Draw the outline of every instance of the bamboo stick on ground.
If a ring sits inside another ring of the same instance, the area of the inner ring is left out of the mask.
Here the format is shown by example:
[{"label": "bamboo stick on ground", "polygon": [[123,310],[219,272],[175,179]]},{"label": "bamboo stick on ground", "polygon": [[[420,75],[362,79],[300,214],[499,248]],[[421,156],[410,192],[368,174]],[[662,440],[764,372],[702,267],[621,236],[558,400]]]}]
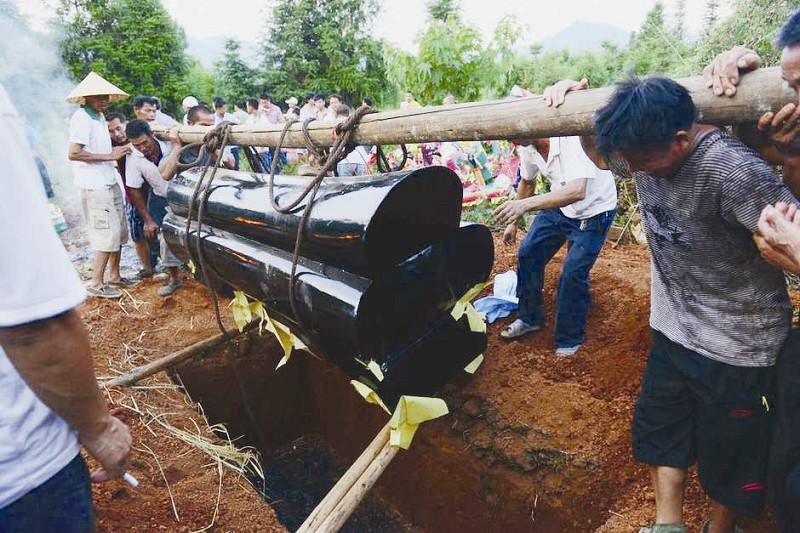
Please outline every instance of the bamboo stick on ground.
[{"label": "bamboo stick on ground", "polygon": [[387,423],[365,450],[333,487],[298,529],[296,533],[309,533],[317,530],[366,470],[373,462],[389,441],[390,427]]},{"label": "bamboo stick on ground", "polygon": [[[119,386],[128,386],[138,382],[147,377],[172,367],[194,356],[218,345],[225,341],[225,336],[221,333],[214,335],[171,354],[136,368],[122,375],[104,382],[103,384],[108,387]],[[227,331],[228,336],[233,338],[240,334],[238,328],[232,328]]]},{"label": "bamboo stick on ground", "polygon": [[[358,144],[390,144],[441,141],[475,140],[544,137],[588,134],[592,132],[592,120],[595,110],[604,105],[613,90],[613,86],[571,93],[560,108],[547,108],[541,98],[518,98],[444,106],[428,107],[416,110],[383,112],[365,116],[354,132],[352,141]],[[688,88],[698,109],[700,121],[718,124],[736,124],[755,121],[766,111],[776,111],[786,104],[795,101],[796,97],[783,81],[778,67],[757,70],[743,76],[735,97],[716,97],[700,76],[676,80]],[[265,124],[253,126],[233,126],[229,142],[241,146],[276,146],[283,126]],[[327,147],[332,146],[334,122],[328,121],[312,121],[309,126],[310,136],[316,146]],[[183,142],[200,142],[210,127],[180,127],[180,137]],[[300,124],[296,123],[289,128],[283,147],[305,147]],[[167,128],[153,127],[154,131],[163,135]]]}]

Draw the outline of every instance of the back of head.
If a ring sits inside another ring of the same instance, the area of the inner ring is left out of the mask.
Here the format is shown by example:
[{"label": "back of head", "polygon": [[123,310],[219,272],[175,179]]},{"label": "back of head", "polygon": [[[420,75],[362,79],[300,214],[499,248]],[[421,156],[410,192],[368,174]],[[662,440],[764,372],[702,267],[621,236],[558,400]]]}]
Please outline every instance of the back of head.
[{"label": "back of head", "polygon": [[607,104],[596,112],[594,122],[597,139],[597,149],[602,155],[637,150],[646,150],[665,146],[673,139],[676,132],[690,129],[696,117],[696,109],[689,93],[685,87],[670,79],[662,77],[639,78],[633,77],[618,84]]},{"label": "back of head", "polygon": [[780,50],[793,47],[800,44],[800,9],[798,9],[781,28],[775,41],[775,47]]},{"label": "back of head", "polygon": [[143,135],[151,135],[152,131],[148,123],[142,120],[138,119],[134,119],[129,122],[126,126],[126,135],[130,140],[135,139],[140,137]]},{"label": "back of head", "polygon": [[187,113],[187,124],[192,125],[199,121],[202,116],[207,115],[213,115],[213,111],[208,107],[204,105],[200,104],[189,109]]},{"label": "back of head", "polygon": [[342,103],[335,105],[334,110],[335,117],[350,117],[350,107],[345,104]]},{"label": "back of head", "polygon": [[107,122],[111,122],[114,120],[119,120],[121,124],[126,124],[127,119],[124,114],[123,114],[119,112],[110,112],[105,115],[105,118]]}]

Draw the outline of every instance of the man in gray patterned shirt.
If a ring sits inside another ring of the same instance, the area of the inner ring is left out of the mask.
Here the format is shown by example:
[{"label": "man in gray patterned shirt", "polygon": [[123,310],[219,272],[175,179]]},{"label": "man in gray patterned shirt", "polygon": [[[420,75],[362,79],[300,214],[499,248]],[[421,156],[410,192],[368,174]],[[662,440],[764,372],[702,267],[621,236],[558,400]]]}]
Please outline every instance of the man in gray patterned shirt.
[{"label": "man in gray patterned shirt", "polygon": [[652,259],[651,319],[652,340],[633,423],[634,457],[650,466],[656,493],[656,523],[652,533],[683,532],[682,506],[687,467],[697,461],[701,484],[713,501],[712,519],[703,530],[718,533],[733,531],[736,513],[758,513],[763,503],[770,420],[767,414],[776,357],[789,331],[792,310],[782,272],[763,261],[752,239],[763,207],[779,201],[796,203],[791,192],[755,152],[719,128],[695,122],[696,110],[687,89],[672,80],[657,77],[642,80],[634,78],[619,85],[607,105],[595,114],[598,151],[621,156],[634,174]]}]

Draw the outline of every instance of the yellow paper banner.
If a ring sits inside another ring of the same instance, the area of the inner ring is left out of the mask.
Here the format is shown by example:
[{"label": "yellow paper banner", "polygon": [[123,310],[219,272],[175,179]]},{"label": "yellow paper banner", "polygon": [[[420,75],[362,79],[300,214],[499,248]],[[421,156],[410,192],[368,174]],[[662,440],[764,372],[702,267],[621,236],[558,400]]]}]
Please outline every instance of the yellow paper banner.
[{"label": "yellow paper banner", "polygon": [[470,374],[474,374],[484,361],[484,356],[482,354],[477,357],[463,369]]},{"label": "yellow paper banner", "polygon": [[246,295],[241,291],[234,291],[234,298],[228,306],[231,307],[235,323],[240,331],[256,317],[260,319],[259,328],[259,335],[265,330],[273,333],[281,346],[284,354],[276,368],[279,368],[288,362],[293,349],[304,350],[308,351],[307,346],[298,338],[294,335],[288,327],[270,318],[262,302],[258,301],[249,302]]},{"label": "yellow paper banner", "polygon": [[372,360],[368,363],[367,367],[379,381],[384,381],[384,375],[380,367],[376,361]]},{"label": "yellow paper banner", "polygon": [[387,413],[391,414],[391,412],[386,406],[377,393],[368,386],[356,380],[351,380],[351,383],[359,394],[368,402],[379,406],[384,409]]},{"label": "yellow paper banner", "polygon": [[390,444],[407,450],[420,423],[446,415],[449,411],[446,404],[442,399],[436,398],[409,396],[401,396],[396,409],[390,420]]}]

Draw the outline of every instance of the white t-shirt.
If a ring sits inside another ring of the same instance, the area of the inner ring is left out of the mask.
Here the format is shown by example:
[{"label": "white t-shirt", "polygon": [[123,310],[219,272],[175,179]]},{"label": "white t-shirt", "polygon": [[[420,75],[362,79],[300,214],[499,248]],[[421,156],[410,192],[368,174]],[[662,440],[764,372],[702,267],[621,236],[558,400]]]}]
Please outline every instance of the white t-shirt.
[{"label": "white t-shirt", "polygon": [[[142,187],[145,181],[149,183],[155,194],[161,197],[166,197],[168,185],[168,181],[164,180],[159,171],[157,166],[148,159],[139,151],[133,148],[131,153],[126,159],[126,169],[125,182],[128,187],[138,189]],[[162,154],[162,159],[168,157],[173,148],[172,142],[156,139],[161,148]]]},{"label": "white t-shirt", "polygon": [[[0,327],[10,327],[55,316],[79,305],[85,300],[86,293],[52,225],[45,196],[38,180],[38,171],[30,155],[22,123],[4,89],[0,84],[0,159],[5,167],[2,176],[4,192],[0,197]],[[22,379],[0,346],[0,508],[7,506],[45,482],[67,465],[79,451],[76,435],[64,420],[43,404]]]},{"label": "white t-shirt", "polygon": [[521,146],[518,151],[520,158],[520,176],[526,180],[535,180],[538,171],[551,182],[551,190],[556,191],[566,186],[568,182],[578,179],[588,178],[585,199],[561,208],[562,213],[569,218],[584,220],[615,208],[617,203],[617,194],[613,174],[609,171],[599,169],[585,153],[577,136],[571,137],[551,137],[548,159],[546,163],[534,146]]},{"label": "white t-shirt", "polygon": [[[81,107],[75,111],[71,118],[69,126],[69,142],[83,145],[87,152],[94,154],[110,154],[112,150],[112,144],[105,119],[102,113],[97,119],[93,119],[85,109]],[[72,166],[75,186],[85,189],[103,189],[117,184],[119,178],[113,161],[93,162],[72,161]]]}]

